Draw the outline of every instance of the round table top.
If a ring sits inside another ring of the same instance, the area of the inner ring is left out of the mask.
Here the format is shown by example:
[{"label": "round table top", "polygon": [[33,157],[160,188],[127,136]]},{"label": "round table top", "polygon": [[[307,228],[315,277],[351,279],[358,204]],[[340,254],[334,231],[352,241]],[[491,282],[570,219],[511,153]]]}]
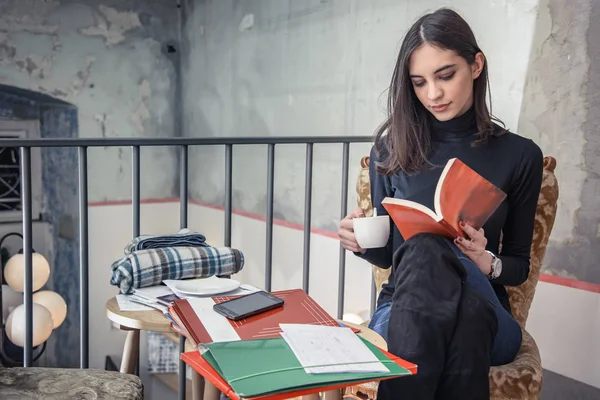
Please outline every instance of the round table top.
[{"label": "round table top", "polygon": [[134,329],[158,332],[172,332],[170,326],[170,322],[159,310],[133,311],[121,311],[115,296],[107,301],[106,306],[106,312],[107,316],[110,320],[118,325],[123,329]]},{"label": "round table top", "polygon": [[[106,306],[106,313],[108,318],[113,322],[117,324],[123,329],[134,329],[158,332],[173,332],[170,327],[170,322],[159,310],[135,311],[121,311],[115,296],[107,301]],[[364,326],[341,320],[340,322],[348,327],[360,329],[359,335],[373,344],[387,351],[387,345],[384,339],[374,331]]]}]

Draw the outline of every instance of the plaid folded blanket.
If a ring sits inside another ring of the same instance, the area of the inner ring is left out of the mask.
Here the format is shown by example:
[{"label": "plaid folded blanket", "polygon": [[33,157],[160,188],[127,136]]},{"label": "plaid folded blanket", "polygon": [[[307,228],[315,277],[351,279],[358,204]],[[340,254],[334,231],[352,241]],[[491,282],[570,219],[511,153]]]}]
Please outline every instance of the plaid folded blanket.
[{"label": "plaid folded blanket", "polygon": [[205,277],[216,275],[229,275],[239,272],[244,266],[244,257],[241,251],[226,247],[218,248],[206,246],[208,247],[170,247],[155,249],[139,250],[113,263],[111,267],[112,271],[111,285],[118,286],[122,294],[132,294],[132,289],[159,285],[164,279],[179,279]]},{"label": "plaid folded blanket", "polygon": [[142,235],[135,238],[125,246],[125,254],[128,255],[138,250],[142,250],[169,247],[193,247],[208,246],[205,235],[198,233],[185,228],[179,231],[175,234],[165,235]]}]

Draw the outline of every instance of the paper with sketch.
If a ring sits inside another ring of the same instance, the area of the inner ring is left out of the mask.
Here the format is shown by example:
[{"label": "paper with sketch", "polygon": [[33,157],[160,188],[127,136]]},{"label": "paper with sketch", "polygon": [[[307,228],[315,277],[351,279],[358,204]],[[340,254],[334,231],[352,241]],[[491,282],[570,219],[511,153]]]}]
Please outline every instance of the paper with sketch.
[{"label": "paper with sketch", "polygon": [[279,324],[282,331],[281,335],[286,341],[307,373],[312,373],[316,374],[323,373],[366,372],[389,372],[388,368],[381,363],[372,351],[349,328],[299,324]]},{"label": "paper with sketch", "polygon": [[151,307],[137,302],[130,301],[131,297],[130,295],[117,294],[116,297],[117,302],[121,311],[151,311],[155,309]]}]

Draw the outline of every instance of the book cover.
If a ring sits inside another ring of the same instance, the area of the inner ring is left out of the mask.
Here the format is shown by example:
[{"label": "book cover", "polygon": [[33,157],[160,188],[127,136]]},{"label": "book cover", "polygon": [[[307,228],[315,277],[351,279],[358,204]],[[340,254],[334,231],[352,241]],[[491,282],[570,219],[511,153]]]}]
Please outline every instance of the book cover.
[{"label": "book cover", "polygon": [[[219,315],[218,318],[226,321],[241,340],[279,337],[281,332],[280,323],[310,324],[329,326],[341,326],[338,322],[332,317],[313,299],[301,289],[293,289],[270,292],[275,296],[284,300],[284,306],[238,321],[233,321]],[[191,337],[192,341],[197,344],[202,343],[212,343],[214,339],[198,316],[198,312],[187,299],[176,300],[170,309],[171,313],[176,314],[175,320],[181,322]],[[211,298],[215,304],[240,296],[216,296]]]},{"label": "book cover", "polygon": [[414,201],[385,197],[382,204],[405,240],[419,233],[432,233],[451,238],[466,236],[458,224],[462,221],[479,230],[506,198],[506,194],[500,189],[458,159],[453,157],[446,165],[437,183],[434,199],[434,211]]}]

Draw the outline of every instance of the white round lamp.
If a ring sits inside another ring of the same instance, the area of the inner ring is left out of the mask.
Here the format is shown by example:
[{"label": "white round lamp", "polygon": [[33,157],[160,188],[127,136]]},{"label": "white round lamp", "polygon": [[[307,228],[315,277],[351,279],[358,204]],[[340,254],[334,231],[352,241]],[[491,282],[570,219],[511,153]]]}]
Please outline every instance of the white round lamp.
[{"label": "white round lamp", "polygon": [[15,308],[23,303],[23,294],[15,291],[7,285],[2,285],[2,324],[5,319]]},{"label": "white round lamp", "polygon": [[34,304],[38,304],[44,306],[51,314],[53,322],[53,329],[55,329],[62,324],[66,317],[67,311],[67,307],[66,303],[62,297],[57,293],[53,291],[47,290],[43,290],[33,294],[33,300]]},{"label": "white round lamp", "polygon": [[[18,292],[24,292],[24,279],[25,259],[24,254],[18,253],[11,257],[7,262],[4,271],[4,278],[7,284],[14,290]],[[32,253],[33,274],[32,291],[35,292],[45,285],[49,278],[50,274],[50,267],[48,262],[44,256],[39,253]]]},{"label": "white round lamp", "polygon": [[[40,304],[33,303],[33,347],[38,346],[46,341],[53,331],[53,322],[51,312]],[[8,339],[17,346],[24,347],[25,343],[25,309],[24,305],[20,305],[11,312],[7,319],[5,329]]]}]

